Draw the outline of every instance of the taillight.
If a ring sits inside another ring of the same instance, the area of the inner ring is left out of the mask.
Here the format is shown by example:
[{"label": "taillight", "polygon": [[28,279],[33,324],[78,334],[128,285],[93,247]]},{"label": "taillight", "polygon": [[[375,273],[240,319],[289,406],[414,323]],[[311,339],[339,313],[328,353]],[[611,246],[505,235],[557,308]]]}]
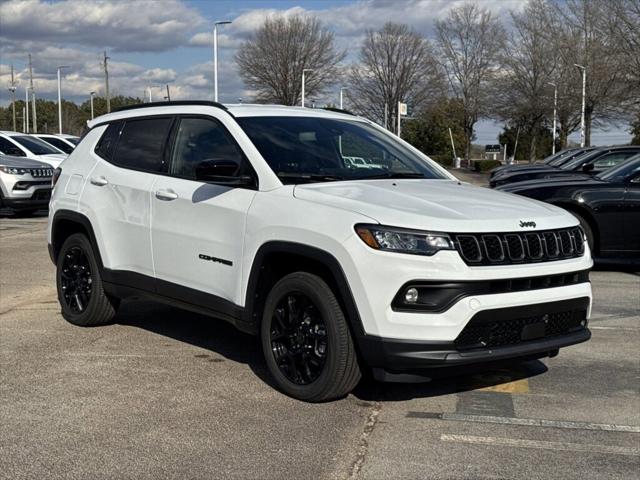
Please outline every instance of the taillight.
[{"label": "taillight", "polygon": [[52,189],[54,188],[60,176],[62,171],[59,167],[55,169],[53,173],[51,183]]}]

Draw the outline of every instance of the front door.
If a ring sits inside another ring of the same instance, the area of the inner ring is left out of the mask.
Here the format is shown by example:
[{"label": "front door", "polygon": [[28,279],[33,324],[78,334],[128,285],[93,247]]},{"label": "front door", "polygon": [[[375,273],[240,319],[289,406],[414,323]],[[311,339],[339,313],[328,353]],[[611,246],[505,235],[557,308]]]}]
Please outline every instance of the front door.
[{"label": "front door", "polygon": [[[240,148],[220,121],[210,116],[181,116],[174,131],[167,176],[158,177],[152,188],[152,216],[151,220],[153,255],[158,292],[171,297],[193,298],[192,303],[202,304],[202,299],[213,301],[211,307],[215,309],[217,300],[241,304],[241,276],[246,214],[256,193],[254,189],[210,183],[197,179],[196,168],[204,163],[215,161],[229,161],[238,165],[238,175],[249,166]],[[218,298],[200,294],[210,294]]]}]

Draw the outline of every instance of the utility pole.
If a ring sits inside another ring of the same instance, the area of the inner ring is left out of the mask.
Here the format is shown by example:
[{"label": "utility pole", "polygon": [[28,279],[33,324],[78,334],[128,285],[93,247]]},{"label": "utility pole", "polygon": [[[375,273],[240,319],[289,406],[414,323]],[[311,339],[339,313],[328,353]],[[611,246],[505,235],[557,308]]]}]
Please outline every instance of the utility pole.
[{"label": "utility pole", "polygon": [[214,23],[213,38],[213,45],[214,67],[214,101],[218,103],[218,72],[217,39],[217,29],[218,25],[224,25],[232,23],[231,21],[219,21]]},{"label": "utility pole", "polygon": [[557,87],[556,83],[548,82],[548,84],[554,87],[554,99],[553,122],[553,135],[552,154],[555,154],[556,144],[556,119],[557,113],[556,115],[557,109]]},{"label": "utility pole", "polygon": [[341,109],[343,109],[343,91],[346,90],[346,87],[342,87],[340,88],[339,107]]},{"label": "utility pole", "polygon": [[167,95],[166,98],[169,103],[171,101],[170,92],[169,84],[167,82],[166,87],[166,91]]},{"label": "utility pole", "polygon": [[33,132],[37,134],[37,122],[36,101],[36,97],[34,88],[33,83],[33,76],[32,61],[31,54],[28,55],[29,63],[30,86],[32,97],[32,114]]},{"label": "utility pole", "polygon": [[61,70],[64,68],[70,68],[67,66],[58,66],[57,71],[58,105],[58,116],[59,134],[63,134],[62,121],[62,108],[61,85]]},{"label": "utility pole", "polygon": [[104,58],[103,62],[105,77],[105,89],[106,97],[107,113],[110,113],[111,109],[110,102],[109,81],[108,70],[108,60],[111,58],[107,56],[107,53],[105,49],[104,54]]},{"label": "utility pole", "polygon": [[94,117],[94,96],[96,93],[97,92],[93,91],[91,92],[90,93],[90,102],[91,118],[93,121]]},{"label": "utility pole", "polygon": [[24,112],[28,112],[28,108],[24,107],[22,109],[23,128],[23,132],[26,133],[27,133],[27,114]]},{"label": "utility pole", "polygon": [[17,131],[16,128],[16,118],[15,101],[16,84],[14,76],[14,67],[12,63],[11,68],[11,85],[9,89],[11,93],[12,97],[12,119],[13,131]]},{"label": "utility pole", "polygon": [[24,119],[25,117],[25,126],[24,133],[29,133],[29,86],[25,86],[25,103],[26,113]]},{"label": "utility pole", "polygon": [[581,147],[585,147],[586,140],[585,135],[585,114],[586,92],[586,70],[585,66],[575,64],[573,65],[581,70],[582,74],[582,102],[581,125]]},{"label": "utility pole", "polygon": [[388,103],[385,103],[384,108],[384,128],[388,130]]}]

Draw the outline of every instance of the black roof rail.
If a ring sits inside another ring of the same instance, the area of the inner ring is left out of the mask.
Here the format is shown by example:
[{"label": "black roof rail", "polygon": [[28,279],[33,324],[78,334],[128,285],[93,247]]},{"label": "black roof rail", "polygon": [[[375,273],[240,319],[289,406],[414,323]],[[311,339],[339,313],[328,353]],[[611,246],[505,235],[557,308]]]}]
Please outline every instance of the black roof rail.
[{"label": "black roof rail", "polygon": [[223,110],[228,111],[227,107],[218,102],[199,100],[180,100],[178,101],[167,101],[136,104],[124,106],[113,110],[113,112],[117,112],[136,109],[143,108],[170,106],[207,106],[219,108]]},{"label": "black roof rail", "polygon": [[332,107],[322,107],[323,110],[331,111],[332,112],[341,113],[349,115],[356,116],[353,112],[343,109]]}]

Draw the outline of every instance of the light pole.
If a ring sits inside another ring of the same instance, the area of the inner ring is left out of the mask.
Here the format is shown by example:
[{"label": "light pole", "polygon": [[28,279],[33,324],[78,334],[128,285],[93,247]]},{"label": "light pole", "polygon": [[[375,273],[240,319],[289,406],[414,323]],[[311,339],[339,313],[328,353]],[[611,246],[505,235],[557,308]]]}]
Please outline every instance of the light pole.
[{"label": "light pole", "polygon": [[57,82],[58,104],[58,114],[59,134],[62,134],[62,113],[61,82],[61,70],[65,68],[70,68],[67,66],[57,66]]},{"label": "light pole", "polygon": [[16,87],[12,85],[13,86],[9,87],[9,91],[11,92],[12,100],[12,113],[13,127],[13,131],[17,131],[16,128],[16,120],[15,101],[15,97]]},{"label": "light pole", "polygon": [[307,72],[311,72],[314,70],[312,69],[303,69],[302,74],[302,83],[301,102],[301,106],[305,108],[305,73]]},{"label": "light pole", "polygon": [[91,92],[90,93],[90,102],[91,118],[93,121],[94,117],[94,97],[96,93],[97,92],[93,91]]},{"label": "light pole", "polygon": [[26,85],[25,90],[25,104],[26,108],[25,125],[24,133],[29,133],[29,91],[30,87]]},{"label": "light pole", "polygon": [[548,82],[548,84],[554,87],[554,100],[553,123],[553,135],[552,154],[555,154],[556,146],[556,119],[557,113],[556,115],[557,109],[557,86],[556,84],[552,82]]},{"label": "light pole", "polygon": [[217,26],[220,25],[231,24],[231,21],[219,21],[214,23],[213,38],[213,45],[214,67],[214,101],[218,102],[218,71],[217,48]]},{"label": "light pole", "polygon": [[581,125],[581,147],[585,147],[585,112],[586,90],[586,69],[583,65],[573,64],[582,71],[582,102]]},{"label": "light pole", "polygon": [[339,103],[339,107],[342,111],[343,107],[343,91],[347,89],[346,87],[341,87],[340,90]]}]

